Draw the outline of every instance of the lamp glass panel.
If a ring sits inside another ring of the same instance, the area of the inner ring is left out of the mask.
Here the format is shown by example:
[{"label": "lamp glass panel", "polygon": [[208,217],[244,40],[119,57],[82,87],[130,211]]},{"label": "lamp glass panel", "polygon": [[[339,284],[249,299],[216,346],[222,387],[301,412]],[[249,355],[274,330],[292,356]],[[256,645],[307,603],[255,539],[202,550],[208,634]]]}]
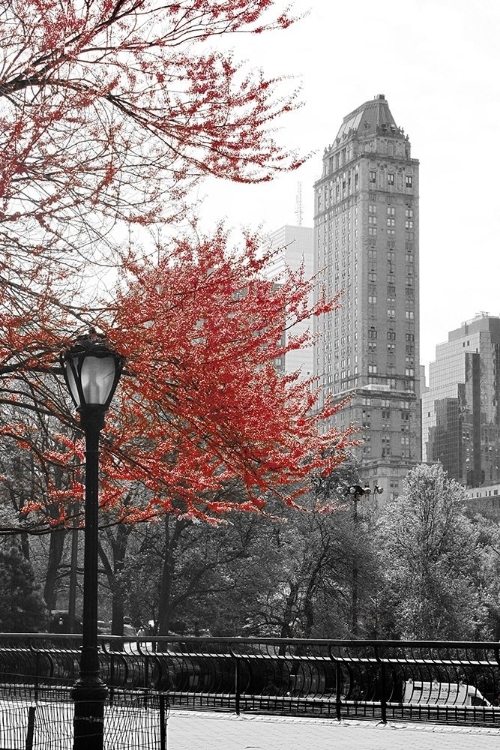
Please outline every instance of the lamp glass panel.
[{"label": "lamp glass panel", "polygon": [[114,356],[99,357],[87,356],[83,361],[81,369],[81,383],[84,400],[85,405],[105,405],[112,391],[115,381],[116,364]]},{"label": "lamp glass panel", "polygon": [[74,402],[77,407],[80,406],[80,398],[76,381],[74,376],[73,367],[77,367],[78,362],[77,358],[73,358],[70,360],[68,359],[65,364],[65,371],[67,384]]}]

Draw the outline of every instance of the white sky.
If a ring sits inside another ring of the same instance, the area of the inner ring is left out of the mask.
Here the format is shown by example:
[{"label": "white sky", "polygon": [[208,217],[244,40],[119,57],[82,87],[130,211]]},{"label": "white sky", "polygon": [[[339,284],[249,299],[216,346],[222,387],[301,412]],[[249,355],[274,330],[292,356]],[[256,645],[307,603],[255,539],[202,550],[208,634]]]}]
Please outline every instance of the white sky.
[{"label": "white sky", "polygon": [[311,9],[307,17],[286,31],[254,37],[240,37],[232,41],[236,53],[267,72],[297,75],[302,83],[303,108],[281,120],[280,141],[315,155],[299,170],[261,186],[242,186],[209,180],[200,192],[207,194],[202,216],[210,221],[226,219],[229,226],[262,226],[269,231],[297,222],[296,208],[298,187],[301,183],[303,226],[313,225],[313,184],[321,175],[323,150],[334,139],[345,115],[378,94],[385,94],[395,121],[410,137],[413,157],[420,160],[420,193],[421,363],[426,365],[435,358],[435,345],[447,340],[448,333],[481,311],[500,316],[499,201],[500,171],[500,2],[493,0],[297,0],[296,9]]}]

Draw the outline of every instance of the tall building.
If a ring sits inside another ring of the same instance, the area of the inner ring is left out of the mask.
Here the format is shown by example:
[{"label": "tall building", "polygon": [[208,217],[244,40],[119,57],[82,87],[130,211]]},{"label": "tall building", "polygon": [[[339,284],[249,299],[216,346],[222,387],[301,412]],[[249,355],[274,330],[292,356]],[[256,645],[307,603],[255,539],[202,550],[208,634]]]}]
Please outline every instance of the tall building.
[{"label": "tall building", "polygon": [[[267,276],[271,279],[277,278],[288,268],[294,271],[303,270],[306,279],[311,279],[313,275],[313,229],[309,227],[286,225],[269,235],[269,241],[272,249],[276,251],[274,264],[267,269]],[[290,373],[298,371],[304,380],[313,376],[313,346],[289,351],[276,365],[282,372]],[[298,336],[313,326],[311,320],[298,323],[287,332],[284,332],[284,336]]]},{"label": "tall building", "polygon": [[363,480],[387,488],[384,498],[399,493],[400,483],[410,468],[420,461],[419,354],[419,243],[419,162],[412,157],[408,136],[397,126],[384,95],[378,95],[346,116],[333,143],[324,150],[322,175],[315,185],[314,269],[319,278],[318,293],[322,286],[329,296],[342,291],[341,309],[323,317],[316,327],[319,338],[314,357],[314,371],[322,387],[322,396],[337,401],[349,397],[350,401],[333,420],[340,426],[356,423],[364,442],[359,451]]},{"label": "tall building", "polygon": [[450,477],[470,487],[500,483],[500,318],[481,313],[473,320],[463,323],[461,327],[449,333],[447,342],[436,346],[436,360],[429,365],[429,387],[422,395],[422,423],[423,457],[428,462],[440,461]]}]

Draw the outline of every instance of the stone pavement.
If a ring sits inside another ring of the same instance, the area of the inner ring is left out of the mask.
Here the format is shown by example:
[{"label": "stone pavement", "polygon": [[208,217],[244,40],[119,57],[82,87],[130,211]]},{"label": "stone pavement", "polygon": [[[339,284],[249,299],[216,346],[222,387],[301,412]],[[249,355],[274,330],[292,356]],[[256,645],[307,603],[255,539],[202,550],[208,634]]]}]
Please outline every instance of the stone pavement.
[{"label": "stone pavement", "polygon": [[446,726],[410,723],[389,723],[384,726],[375,722],[350,720],[339,723],[333,720],[243,715],[239,717],[233,714],[198,713],[172,710],[168,719],[167,750],[500,750],[500,727],[493,729]]}]

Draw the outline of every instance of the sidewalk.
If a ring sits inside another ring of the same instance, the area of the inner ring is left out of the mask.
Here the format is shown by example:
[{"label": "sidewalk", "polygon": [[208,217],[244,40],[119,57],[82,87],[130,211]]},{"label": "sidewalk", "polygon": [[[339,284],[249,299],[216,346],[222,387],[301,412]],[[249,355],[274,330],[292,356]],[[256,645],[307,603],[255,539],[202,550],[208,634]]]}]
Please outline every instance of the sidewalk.
[{"label": "sidewalk", "polygon": [[334,720],[291,718],[245,715],[238,717],[234,714],[196,713],[172,710],[168,719],[167,750],[478,750],[498,750],[500,746],[500,727],[494,729],[418,724],[389,723],[385,726],[374,722],[348,721],[339,724]]}]

